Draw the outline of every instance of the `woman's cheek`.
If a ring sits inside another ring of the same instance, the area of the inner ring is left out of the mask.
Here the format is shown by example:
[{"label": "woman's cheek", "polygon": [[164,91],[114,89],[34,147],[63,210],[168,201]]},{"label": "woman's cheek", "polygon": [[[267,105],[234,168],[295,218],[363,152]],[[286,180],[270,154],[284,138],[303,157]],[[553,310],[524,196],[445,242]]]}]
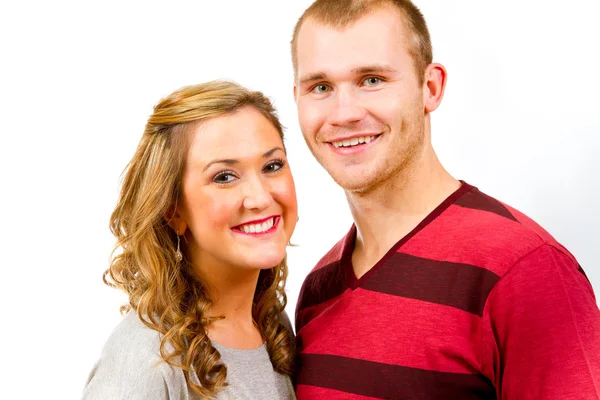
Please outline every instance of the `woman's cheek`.
[{"label": "woman's cheek", "polygon": [[288,173],[288,175],[284,177],[281,184],[276,188],[276,201],[281,205],[284,216],[285,224],[285,229],[288,236],[291,236],[297,222],[298,214],[297,202],[294,183],[291,173]]}]

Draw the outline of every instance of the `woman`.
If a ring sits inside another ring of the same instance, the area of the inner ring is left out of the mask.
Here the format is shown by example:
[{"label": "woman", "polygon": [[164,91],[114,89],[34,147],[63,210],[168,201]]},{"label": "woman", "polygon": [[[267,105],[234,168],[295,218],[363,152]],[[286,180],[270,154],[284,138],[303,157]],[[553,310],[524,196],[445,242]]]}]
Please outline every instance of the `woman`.
[{"label": "woman", "polygon": [[149,119],[136,153],[127,167],[118,204],[111,217],[111,230],[116,237],[119,254],[114,256],[104,281],[123,290],[129,295],[129,304],[123,307],[128,313],[110,337],[84,389],[83,399],[195,399],[199,398],[294,399],[290,377],[293,361],[293,335],[285,312],[286,247],[298,220],[294,183],[286,158],[282,129],[272,105],[261,93],[250,91],[234,83],[215,81],[178,90],[160,102]]}]

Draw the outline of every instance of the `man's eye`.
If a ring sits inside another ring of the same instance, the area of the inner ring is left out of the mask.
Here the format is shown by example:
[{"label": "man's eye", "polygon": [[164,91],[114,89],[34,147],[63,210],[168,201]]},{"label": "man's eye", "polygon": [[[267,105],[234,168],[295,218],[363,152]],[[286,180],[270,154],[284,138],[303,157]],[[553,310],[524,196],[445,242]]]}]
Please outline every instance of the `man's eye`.
[{"label": "man's eye", "polygon": [[378,84],[382,82],[383,81],[379,78],[375,77],[368,77],[362,82],[366,85],[364,86],[373,86]]},{"label": "man's eye", "polygon": [[320,85],[316,85],[312,90],[313,92],[318,93],[324,93],[328,91],[329,91],[329,86],[324,84],[318,84]]}]

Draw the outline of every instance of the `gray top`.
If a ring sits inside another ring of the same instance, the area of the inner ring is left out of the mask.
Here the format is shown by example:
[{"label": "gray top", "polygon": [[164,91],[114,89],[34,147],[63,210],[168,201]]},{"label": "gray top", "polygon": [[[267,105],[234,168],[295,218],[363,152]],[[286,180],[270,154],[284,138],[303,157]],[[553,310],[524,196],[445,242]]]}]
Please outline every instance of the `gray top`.
[{"label": "gray top", "polygon": [[[105,345],[99,360],[93,368],[83,391],[82,400],[110,399],[137,400],[161,399],[178,400],[196,400],[200,398],[187,386],[182,370],[160,361],[160,336],[158,332],[146,326],[138,317],[136,312],[130,311],[115,329]],[[239,350],[212,343],[221,355],[221,360],[227,367],[227,386],[217,395],[216,399],[238,399],[251,400],[277,399],[294,400],[295,396],[292,384],[289,378],[274,371],[265,345],[253,350]]]}]

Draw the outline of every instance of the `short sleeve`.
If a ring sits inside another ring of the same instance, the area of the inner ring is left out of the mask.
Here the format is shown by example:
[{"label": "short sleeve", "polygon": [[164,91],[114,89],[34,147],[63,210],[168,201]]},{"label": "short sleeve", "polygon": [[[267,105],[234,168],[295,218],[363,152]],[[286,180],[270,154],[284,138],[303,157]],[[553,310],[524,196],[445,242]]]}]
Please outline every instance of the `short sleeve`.
[{"label": "short sleeve", "polygon": [[562,251],[550,245],[543,245],[522,258],[500,280],[488,298],[483,317],[482,365],[485,374],[493,381],[500,399],[540,399],[551,400],[600,399],[600,314],[591,285],[580,267]]}]

